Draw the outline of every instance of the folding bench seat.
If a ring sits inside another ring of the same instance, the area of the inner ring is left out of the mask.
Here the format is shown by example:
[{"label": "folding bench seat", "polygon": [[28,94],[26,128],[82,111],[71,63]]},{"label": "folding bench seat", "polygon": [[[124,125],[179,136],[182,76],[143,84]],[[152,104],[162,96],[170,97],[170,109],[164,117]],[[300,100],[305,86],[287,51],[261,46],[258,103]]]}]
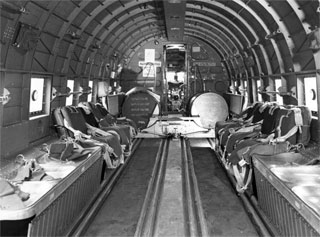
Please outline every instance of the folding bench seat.
[{"label": "folding bench seat", "polygon": [[258,102],[257,102],[250,106],[249,106],[236,117],[234,117],[226,121],[217,121],[215,125],[215,136],[217,139],[222,132],[221,131],[229,128],[243,126],[243,125],[251,122],[254,111],[262,105],[264,103]]},{"label": "folding bench seat", "polygon": [[215,142],[216,148],[221,157],[222,155],[223,157],[224,147],[224,146],[226,142],[227,134],[231,131],[228,129],[233,129],[242,127],[251,124],[251,122],[253,118],[254,111],[260,107],[263,103],[259,102],[255,102],[252,106],[247,107],[237,118],[233,118],[226,121],[218,121],[215,126]]},{"label": "folding bench seat", "polygon": [[94,133],[97,129],[100,129],[116,136],[117,136],[121,144],[121,136],[119,133],[119,131],[115,131],[114,129],[102,128],[100,128],[99,124],[96,119],[92,112],[85,107],[81,106],[77,107],[77,108],[81,113],[84,118],[88,128],[88,133],[90,134]]},{"label": "folding bench seat", "polygon": [[107,109],[101,104],[98,103],[94,105],[95,104],[89,103],[90,106],[95,106],[99,111],[100,114],[101,115],[97,114],[102,119],[106,118],[108,119],[110,123],[114,123],[119,126],[125,125],[129,125],[134,129],[134,133],[138,132],[137,131],[137,127],[136,123],[132,120],[128,118],[124,117],[115,117],[109,113]]},{"label": "folding bench seat", "polygon": [[113,131],[117,133],[120,137],[120,143],[125,146],[126,152],[130,151],[131,142],[133,137],[131,133],[131,127],[127,125],[121,126],[113,125],[104,120],[105,117],[103,116],[95,105],[91,103],[85,102],[83,102],[79,104],[79,107],[81,107],[86,110],[87,110],[91,111],[88,114],[82,110],[83,115],[89,124],[97,128],[99,128],[105,131],[109,131],[109,132]]},{"label": "folding bench seat", "polygon": [[[320,151],[320,143],[319,139],[318,134],[317,135],[319,125],[318,124],[318,120],[314,118],[313,117],[310,126],[310,140],[308,144],[306,145],[305,145],[304,149],[300,149],[298,152],[308,159],[310,159],[309,165],[320,165],[320,155],[319,157]],[[303,136],[306,137],[308,136]]]},{"label": "folding bench seat", "polygon": [[117,119],[110,114],[108,112],[100,103],[94,104],[89,102],[85,102],[81,104],[85,105],[91,110],[98,122],[100,127],[111,127],[122,130],[125,132],[131,142],[132,138],[136,135],[136,129],[127,122],[123,122],[123,124],[119,123]]},{"label": "folding bench seat", "polygon": [[294,151],[298,148],[300,148],[308,143],[310,138],[310,134],[311,112],[306,106],[294,106],[293,107],[287,108],[282,107],[277,110],[274,120],[275,124],[273,135],[270,140],[249,139],[243,140],[240,142],[227,158],[227,163],[229,166],[229,170],[236,177],[237,183],[237,190],[241,192],[247,189],[251,182],[252,174],[252,168],[251,159],[253,154],[266,155],[273,155],[290,151]]},{"label": "folding bench seat", "polygon": [[[271,105],[269,103],[266,103],[262,104],[258,104],[253,111],[253,113],[249,121],[249,122],[237,127],[232,127],[225,129],[222,130],[220,134],[220,149],[222,154],[226,153],[226,148],[227,142],[230,136],[234,138],[235,137],[240,135],[241,134],[245,134],[253,132],[254,129],[258,129],[261,125],[263,118],[266,113],[268,113],[268,109]],[[233,143],[229,142],[229,146],[233,147]]]},{"label": "folding bench seat", "polygon": [[[231,133],[228,137],[225,147],[225,157],[230,156],[228,155],[232,152],[239,142],[244,141],[244,140],[249,142],[251,142],[247,140],[263,140],[267,139],[268,136],[273,133],[276,128],[276,122],[278,113],[280,110],[280,106],[271,104],[266,104],[262,113],[261,121],[260,121],[254,125],[239,129],[233,133]],[[249,132],[245,130],[248,128]]]},{"label": "folding bench seat", "polygon": [[[310,109],[306,106],[298,106],[292,105],[294,106],[287,106],[287,108],[292,110],[299,114],[300,113],[296,111],[299,110],[301,111],[301,116],[302,122],[301,120],[300,125],[295,127],[290,133],[294,133],[296,134],[295,139],[291,143],[295,142],[297,144],[301,144],[305,146],[307,146],[309,143],[311,136],[310,125],[311,127],[312,115]],[[288,124],[285,120],[284,123]],[[295,117],[295,119],[298,119],[298,117]],[[299,121],[296,121],[296,123],[299,123]],[[298,130],[297,131],[297,132],[294,131]]]},{"label": "folding bench seat", "polygon": [[64,119],[61,111],[62,107],[57,107],[59,108],[55,108],[52,112],[52,116],[53,124],[55,128],[59,138],[64,139],[65,139],[72,136],[72,135],[69,131],[64,125]]},{"label": "folding bench seat", "polygon": [[[85,120],[80,110],[73,106],[64,106],[66,107],[59,108],[54,111],[55,119],[57,123],[57,128],[69,137],[75,137],[78,132],[85,136],[81,145],[90,144],[94,144],[96,141],[98,146],[100,143],[106,144],[112,148],[112,153],[110,150],[106,150],[106,145],[102,146],[105,153],[108,152],[111,158],[115,161],[116,160],[123,164],[123,151],[121,146],[119,140],[118,136],[101,130],[99,132],[97,129],[93,135],[88,134],[88,128]],[[114,165],[107,162],[109,168],[115,168]]]}]

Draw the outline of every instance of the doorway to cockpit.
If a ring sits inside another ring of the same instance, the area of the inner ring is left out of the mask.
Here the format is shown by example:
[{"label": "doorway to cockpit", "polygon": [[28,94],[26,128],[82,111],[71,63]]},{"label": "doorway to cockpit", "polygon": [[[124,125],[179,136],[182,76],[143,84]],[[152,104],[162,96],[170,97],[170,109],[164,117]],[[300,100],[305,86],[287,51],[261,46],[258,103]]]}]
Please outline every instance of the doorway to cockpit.
[{"label": "doorway to cockpit", "polygon": [[169,114],[177,114],[185,112],[185,107],[187,96],[187,55],[186,44],[169,44],[164,46],[164,106],[164,110]]}]

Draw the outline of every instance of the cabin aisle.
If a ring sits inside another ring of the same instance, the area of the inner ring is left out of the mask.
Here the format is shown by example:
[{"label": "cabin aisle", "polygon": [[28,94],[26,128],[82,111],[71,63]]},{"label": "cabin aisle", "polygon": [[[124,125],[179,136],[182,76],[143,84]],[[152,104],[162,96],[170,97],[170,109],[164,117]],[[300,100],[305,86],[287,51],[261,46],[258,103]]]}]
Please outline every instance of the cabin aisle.
[{"label": "cabin aisle", "polygon": [[134,156],[126,168],[126,170],[120,178],[117,184],[110,194],[84,235],[85,236],[133,236],[135,232],[140,213],[144,200],[145,195],[154,164],[157,151],[160,143],[160,139],[144,139],[140,145],[138,150],[133,154]]},{"label": "cabin aisle", "polygon": [[[167,159],[163,168],[165,168],[164,178],[160,185],[161,190],[158,194],[160,198],[153,205],[161,204],[155,208],[155,213],[146,213],[142,212],[149,182],[153,176],[157,177],[158,175],[152,174],[156,160],[157,152],[162,146],[160,143],[162,139],[144,139],[130,161],[125,171],[121,176],[117,184],[112,191],[89,227],[84,236],[133,236],[137,234],[136,229],[142,225],[139,221],[141,213],[149,220],[153,214],[157,216],[154,225],[155,229],[150,231],[156,236],[185,236],[192,223],[186,223],[186,207],[183,189],[183,183],[185,181],[182,175],[182,148],[180,139],[174,139],[170,140]],[[225,173],[211,148],[207,139],[190,139],[190,146],[196,178],[198,183],[199,192],[205,220],[204,222],[209,236],[259,236],[245,210],[240,200],[234,191]],[[143,229],[138,233],[148,233],[148,226],[147,229]],[[148,209],[153,208],[149,206]]]},{"label": "cabin aisle", "polygon": [[193,159],[194,167],[196,175],[204,213],[207,223],[208,231],[210,236],[259,236],[257,232],[245,211],[241,202],[232,187],[214,152],[206,141],[206,139],[191,139],[190,142]]},{"label": "cabin aisle", "polygon": [[184,226],[183,198],[182,186],[181,161],[181,145],[180,139],[174,139],[170,141],[169,152],[167,163],[162,196],[161,202],[158,215],[158,219],[155,236],[184,236],[185,231]]}]

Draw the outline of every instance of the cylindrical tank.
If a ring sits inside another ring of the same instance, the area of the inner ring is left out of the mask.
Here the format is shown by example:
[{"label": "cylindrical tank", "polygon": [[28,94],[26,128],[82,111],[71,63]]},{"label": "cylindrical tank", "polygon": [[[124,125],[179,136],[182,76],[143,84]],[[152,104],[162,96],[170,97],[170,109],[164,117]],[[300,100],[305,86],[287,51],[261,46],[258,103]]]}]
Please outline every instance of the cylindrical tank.
[{"label": "cylindrical tank", "polygon": [[193,102],[197,97],[197,96],[201,94],[202,93],[195,93],[197,94],[193,94],[190,98],[189,96],[187,103],[186,104],[186,116],[192,116],[191,113],[191,106],[193,103]]},{"label": "cylindrical tank", "polygon": [[145,88],[141,87],[135,87],[126,93],[126,95],[122,107],[122,115],[134,121],[139,129],[143,129],[147,127],[150,119],[153,116],[158,116],[160,111],[160,96],[149,90]]},{"label": "cylindrical tank", "polygon": [[223,121],[227,118],[228,114],[228,106],[224,98],[218,94],[211,92],[200,93],[196,94],[190,98],[187,107],[187,114],[192,117],[200,117],[201,125],[205,128],[214,128],[217,121]]}]

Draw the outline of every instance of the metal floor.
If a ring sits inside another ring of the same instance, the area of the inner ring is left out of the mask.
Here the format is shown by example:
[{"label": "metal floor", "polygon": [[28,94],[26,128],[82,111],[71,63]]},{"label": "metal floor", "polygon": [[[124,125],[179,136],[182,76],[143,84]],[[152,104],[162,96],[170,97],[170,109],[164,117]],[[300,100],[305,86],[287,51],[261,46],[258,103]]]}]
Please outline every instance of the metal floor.
[{"label": "metal floor", "polygon": [[[190,141],[195,173],[197,178],[199,191],[209,236],[259,236],[245,210],[239,198],[233,189],[224,171],[206,139],[191,139]],[[109,195],[98,213],[83,236],[134,236],[142,207],[147,190],[149,180],[150,180],[160,139],[144,139],[130,161],[125,171],[121,176],[116,185]],[[166,168],[166,175],[164,180],[162,196],[158,219],[156,236],[185,236],[184,227],[182,196],[181,173],[181,157],[178,143],[171,141]]]}]

